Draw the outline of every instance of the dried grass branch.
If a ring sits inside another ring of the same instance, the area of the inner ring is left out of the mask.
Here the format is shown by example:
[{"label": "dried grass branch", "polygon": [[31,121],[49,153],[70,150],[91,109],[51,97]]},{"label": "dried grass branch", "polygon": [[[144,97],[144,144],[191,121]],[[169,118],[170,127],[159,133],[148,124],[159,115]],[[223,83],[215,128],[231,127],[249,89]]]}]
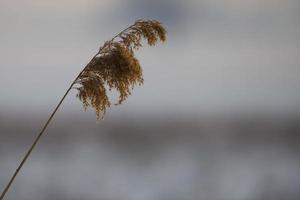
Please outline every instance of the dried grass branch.
[{"label": "dried grass branch", "polygon": [[112,104],[107,96],[108,90],[115,89],[119,92],[119,99],[118,104],[121,104],[131,94],[131,90],[135,85],[139,85],[143,83],[142,69],[134,54],[134,50],[138,50],[142,45],[142,39],[146,39],[147,43],[151,46],[155,45],[158,40],[165,41],[166,39],[166,31],[160,22],[153,20],[138,20],[131,26],[127,28],[105,43],[91,60],[84,68],[74,80],[61,99],[35,139],[23,158],[1,194],[0,200],[3,200],[11,185],[21,169],[33,150],[66,97],[71,89],[78,89],[78,98],[82,101],[85,108],[90,106],[94,108],[98,119],[105,114],[106,109]]}]

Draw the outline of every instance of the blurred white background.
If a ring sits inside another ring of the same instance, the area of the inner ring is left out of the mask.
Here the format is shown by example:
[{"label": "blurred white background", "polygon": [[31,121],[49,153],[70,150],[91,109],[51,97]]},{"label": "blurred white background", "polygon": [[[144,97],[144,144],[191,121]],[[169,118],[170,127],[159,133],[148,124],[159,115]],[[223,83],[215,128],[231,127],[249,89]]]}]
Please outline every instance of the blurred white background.
[{"label": "blurred white background", "polygon": [[227,200],[299,199],[300,177],[299,139],[300,83],[300,0],[184,0],[100,0],[54,0],[50,1],[32,0],[0,0],[0,123],[0,188],[4,186],[40,127],[74,78],[104,42],[136,20],[142,18],[160,20],[168,30],[168,41],[153,48],[146,46],[136,53],[144,69],[145,85],[136,88],[124,105],[110,108],[104,121],[95,124],[94,113],[90,110],[85,113],[74,91],[67,98],[44,138],[20,174],[6,199],[62,199],[167,200],[200,200]]}]

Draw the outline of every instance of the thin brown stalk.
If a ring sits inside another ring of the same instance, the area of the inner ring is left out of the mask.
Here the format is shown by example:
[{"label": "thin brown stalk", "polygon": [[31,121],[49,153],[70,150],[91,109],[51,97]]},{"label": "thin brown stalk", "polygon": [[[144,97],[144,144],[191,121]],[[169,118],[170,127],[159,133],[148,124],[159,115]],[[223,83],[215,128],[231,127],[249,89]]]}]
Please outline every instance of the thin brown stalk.
[{"label": "thin brown stalk", "polygon": [[[4,198],[4,197],[8,191],[16,177],[25,163],[35,147],[42,136],[45,132],[46,129],[56,113],[59,108],[70,91],[78,78],[82,72],[79,73],[79,74],[71,84],[59,102],[50,116],[42,128],[40,132],[36,137],[34,140],[34,141],[23,158],[19,165],[12,176],[2,193],[1,192],[0,200],[3,200]],[[94,56],[95,57],[97,54]]]}]

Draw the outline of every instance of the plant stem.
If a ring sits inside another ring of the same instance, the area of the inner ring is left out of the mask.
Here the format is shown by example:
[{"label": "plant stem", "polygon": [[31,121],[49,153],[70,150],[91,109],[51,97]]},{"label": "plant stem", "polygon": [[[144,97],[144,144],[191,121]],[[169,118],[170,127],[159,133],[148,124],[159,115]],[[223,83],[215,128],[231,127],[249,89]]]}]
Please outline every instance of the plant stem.
[{"label": "plant stem", "polygon": [[38,142],[45,131],[49,124],[53,118],[58,109],[61,105],[65,98],[72,88],[77,78],[72,82],[72,84],[71,85],[65,93],[64,95],[52,113],[45,124],[40,132],[35,139],[33,143],[23,158],[21,162],[16,170],[5,188],[2,193],[0,197],[0,200],[3,200],[4,197],[16,177],[24,164],[32,152]]},{"label": "plant stem", "polygon": [[100,50],[98,53],[94,55],[94,56],[91,60],[79,74],[74,80],[69,87],[59,102],[50,116],[44,125],[40,132],[36,137],[34,141],[29,149],[23,158],[13,175],[3,191],[0,197],[0,200],[3,200],[5,195],[9,189],[11,185],[21,169],[28,158],[37,144],[43,134],[59,108],[70,91],[73,87],[77,80],[81,75],[85,69],[89,66],[94,59],[100,52]]},{"label": "plant stem", "polygon": [[[0,200],[3,200],[5,196],[12,184],[16,177],[28,158],[37,144],[41,137],[44,133],[48,126],[51,121],[59,108],[70,91],[76,83],[77,80],[88,66],[93,63],[94,59],[100,54],[103,49],[104,49],[105,45],[104,44],[94,56],[91,60],[84,68],[74,80],[69,87],[59,102],[50,116],[39,133],[34,140],[34,141],[29,149],[25,155],[14,173],[6,186],[2,193],[1,192]],[[133,25],[125,29],[118,34],[113,37],[109,42],[110,44],[115,39],[132,27]]]}]

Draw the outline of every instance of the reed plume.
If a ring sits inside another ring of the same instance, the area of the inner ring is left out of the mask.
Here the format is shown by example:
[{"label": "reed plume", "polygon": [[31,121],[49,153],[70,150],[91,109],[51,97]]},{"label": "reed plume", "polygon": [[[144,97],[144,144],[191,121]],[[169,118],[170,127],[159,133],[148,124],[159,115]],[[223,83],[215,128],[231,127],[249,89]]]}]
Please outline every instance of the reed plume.
[{"label": "reed plume", "polygon": [[108,92],[114,89],[119,92],[119,99],[117,104],[123,103],[131,93],[134,86],[143,84],[143,76],[142,69],[138,60],[134,55],[134,51],[142,47],[142,42],[144,38],[150,46],[154,46],[159,40],[163,42],[166,40],[166,30],[159,21],[153,20],[137,20],[135,23],[119,33],[110,40],[105,42],[87,65],[83,69],[71,84],[37,136],[8,183],[0,196],[0,200],[3,200],[5,195],[19,172],[33,150],[60,106],[71,89],[74,88],[78,91],[77,97],[81,100],[85,108],[90,107],[94,108],[96,113],[97,119],[102,119],[111,102],[108,96]]},{"label": "reed plume", "polygon": [[115,89],[119,92],[119,99],[118,104],[120,104],[127,99],[127,97],[131,94],[131,90],[136,84],[141,85],[143,82],[143,78],[142,69],[138,60],[134,54],[134,50],[138,50],[142,45],[142,38],[146,39],[149,45],[152,46],[159,40],[164,41],[166,40],[166,31],[163,27],[160,22],[153,20],[143,21],[145,20],[138,20],[131,26],[120,33],[111,40],[104,43],[97,54],[85,68],[76,81],[76,83],[81,85],[77,89],[79,98],[83,103],[84,107],[92,106],[96,110],[97,119],[104,115],[106,110],[111,104],[108,96],[106,86],[108,87],[108,90]]}]

